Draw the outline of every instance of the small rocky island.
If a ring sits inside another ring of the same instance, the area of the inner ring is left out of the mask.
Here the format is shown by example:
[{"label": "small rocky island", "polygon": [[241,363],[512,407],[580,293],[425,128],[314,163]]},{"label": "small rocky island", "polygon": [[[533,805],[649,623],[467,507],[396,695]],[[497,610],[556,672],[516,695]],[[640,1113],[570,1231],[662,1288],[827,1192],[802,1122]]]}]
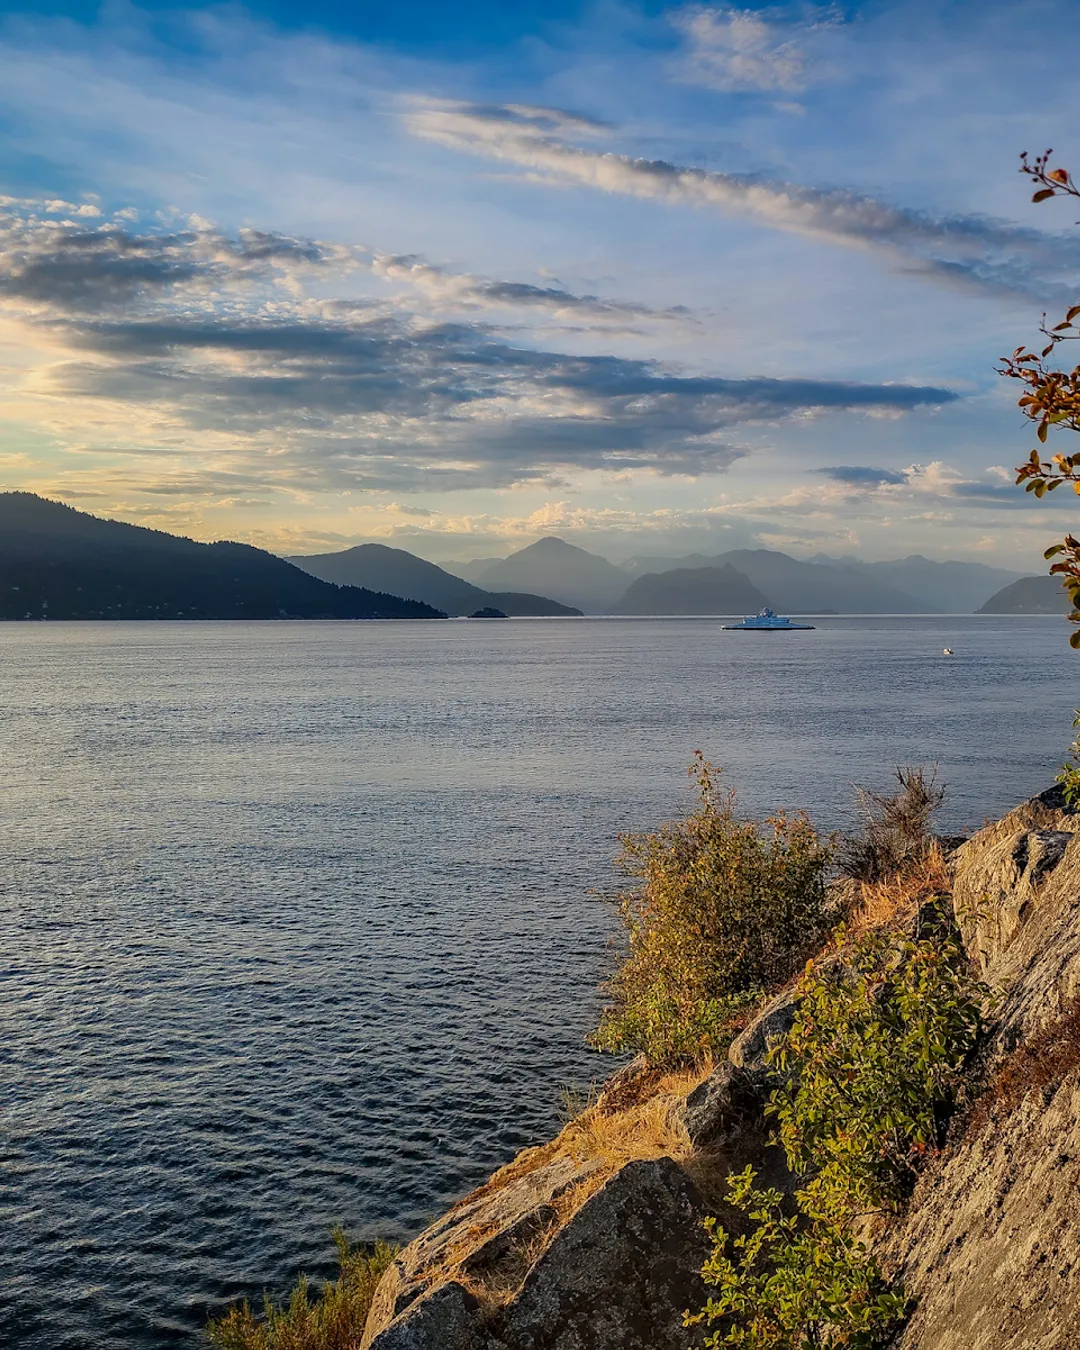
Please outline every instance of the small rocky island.
[{"label": "small rocky island", "polygon": [[472,619],[505,619],[509,616],[498,609],[490,606],[486,606],[478,609],[469,615],[468,617]]}]

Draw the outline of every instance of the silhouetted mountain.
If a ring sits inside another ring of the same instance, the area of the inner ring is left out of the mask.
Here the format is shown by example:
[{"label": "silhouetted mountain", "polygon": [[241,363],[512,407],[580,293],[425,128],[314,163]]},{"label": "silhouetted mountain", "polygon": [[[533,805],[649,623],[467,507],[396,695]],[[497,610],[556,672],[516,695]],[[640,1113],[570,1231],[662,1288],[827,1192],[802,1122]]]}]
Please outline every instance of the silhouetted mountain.
[{"label": "silhouetted mountain", "polygon": [[464,562],[454,562],[447,565],[446,570],[453,575],[470,582],[474,584],[482,574],[503,561],[502,558],[492,557],[469,560]]},{"label": "silhouetted mountain", "polygon": [[693,569],[676,569],[656,574],[646,574],[636,579],[610,612],[619,615],[739,615],[757,611],[769,602],[742,572],[727,564],[721,567],[709,567]]},{"label": "silhouetted mountain", "polygon": [[547,537],[488,568],[475,580],[493,591],[524,590],[545,595],[588,612],[604,613],[623,595],[627,587],[627,574],[606,560],[555,537]]},{"label": "silhouetted mountain", "polygon": [[987,614],[1067,614],[1071,609],[1069,598],[1058,576],[1040,575],[1023,577],[1000,590],[986,601],[977,612]]},{"label": "silhouetted mountain", "polygon": [[433,564],[403,550],[371,543],[328,554],[289,557],[290,563],[327,582],[383,590],[432,605],[452,615],[467,615],[479,608],[494,608],[514,616],[580,615],[580,611],[538,595],[494,592],[481,589]]},{"label": "silhouetted mountain", "polygon": [[840,614],[881,614],[931,612],[904,593],[855,569],[800,561],[780,552],[765,550],[733,550],[714,559],[714,565],[729,563],[747,576],[753,584],[770,597],[770,602],[778,611],[808,614],[831,611]]},{"label": "silhouetted mountain", "polygon": [[361,589],[330,585],[260,549],[237,543],[204,544],[166,533],[98,518],[28,493],[0,493],[0,619],[119,619],[436,618],[445,616],[429,605]]},{"label": "silhouetted mountain", "polygon": [[633,577],[682,569],[696,569],[716,565],[716,555],[706,555],[699,552],[687,555],[671,556],[639,555],[625,560],[619,565],[621,569]]},{"label": "silhouetted mountain", "polygon": [[898,589],[913,598],[924,612],[972,613],[997,591],[1024,575],[1016,571],[975,562],[930,560],[920,555],[912,555],[903,559],[875,562],[864,562],[857,559],[817,557],[810,560],[834,566],[852,568]]}]

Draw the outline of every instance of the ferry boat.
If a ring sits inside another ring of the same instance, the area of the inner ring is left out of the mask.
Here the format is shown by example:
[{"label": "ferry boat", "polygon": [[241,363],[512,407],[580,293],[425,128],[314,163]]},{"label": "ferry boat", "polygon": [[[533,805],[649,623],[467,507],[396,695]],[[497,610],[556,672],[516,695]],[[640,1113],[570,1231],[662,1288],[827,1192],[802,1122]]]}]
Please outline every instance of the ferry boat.
[{"label": "ferry boat", "polygon": [[779,616],[770,608],[766,606],[755,616],[748,616],[742,623],[722,626],[725,631],[781,631],[808,630],[813,629],[814,625],[794,623],[787,617]]}]

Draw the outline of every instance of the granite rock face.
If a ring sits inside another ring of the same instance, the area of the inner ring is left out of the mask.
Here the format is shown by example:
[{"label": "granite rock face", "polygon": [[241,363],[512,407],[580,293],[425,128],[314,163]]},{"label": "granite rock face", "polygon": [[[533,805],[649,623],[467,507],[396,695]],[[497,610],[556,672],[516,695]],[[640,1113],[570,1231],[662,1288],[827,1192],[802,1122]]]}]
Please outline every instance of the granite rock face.
[{"label": "granite rock face", "polygon": [[904,1221],[882,1241],[878,1255],[917,1300],[915,1311],[895,1344],[895,1350],[1074,1350],[1080,1340],[1080,1083],[1075,1072],[1053,1088],[1033,1094],[1004,1118],[994,1119],[948,1155],[921,1180]]},{"label": "granite rock face", "polygon": [[954,905],[966,949],[977,963],[985,980],[1001,995],[1002,1003],[993,1011],[997,1049],[1010,1049],[1055,1018],[1063,1005],[1080,987],[1080,814],[1065,807],[1059,786],[1016,809],[974,836],[956,852]]},{"label": "granite rock face", "polygon": [[[918,1303],[896,1344],[896,1350],[1061,1350],[1080,1345],[1080,1077],[1075,1069],[1052,1083],[1034,1087],[1018,1106],[990,1110],[989,1118],[948,1149],[923,1177],[903,1217],[879,1242],[879,1255]],[[968,951],[999,998],[989,1029],[988,1068],[1054,1022],[1080,985],[1080,816],[1065,808],[1059,787],[1040,795],[973,837],[956,852],[955,905]]]}]

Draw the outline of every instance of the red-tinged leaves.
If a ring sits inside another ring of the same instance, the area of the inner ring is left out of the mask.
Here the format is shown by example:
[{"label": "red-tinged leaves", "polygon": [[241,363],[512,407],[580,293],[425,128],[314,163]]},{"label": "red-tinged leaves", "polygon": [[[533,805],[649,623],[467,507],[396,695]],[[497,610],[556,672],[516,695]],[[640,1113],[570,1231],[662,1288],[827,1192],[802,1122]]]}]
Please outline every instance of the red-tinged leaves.
[{"label": "red-tinged leaves", "polygon": [[1032,201],[1037,203],[1049,199],[1055,195],[1053,188],[1049,189],[1042,189],[1036,192],[1032,197]]},{"label": "red-tinged leaves", "polygon": [[1069,639],[1069,645],[1074,649],[1080,649],[1080,628],[1078,630],[1072,633]]}]

